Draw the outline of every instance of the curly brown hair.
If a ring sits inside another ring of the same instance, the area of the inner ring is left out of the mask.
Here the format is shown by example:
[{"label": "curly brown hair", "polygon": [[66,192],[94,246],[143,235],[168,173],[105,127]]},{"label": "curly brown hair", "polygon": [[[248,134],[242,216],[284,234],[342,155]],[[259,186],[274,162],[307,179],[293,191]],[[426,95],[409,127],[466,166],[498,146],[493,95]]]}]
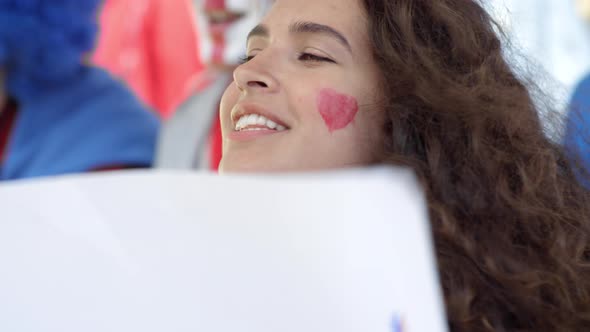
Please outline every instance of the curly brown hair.
[{"label": "curly brown hair", "polygon": [[544,131],[541,115],[527,87],[504,58],[501,30],[477,0],[363,0],[369,19],[369,28],[375,60],[383,72],[387,117],[385,150],[380,153],[382,162],[409,166],[415,170],[426,188],[442,285],[444,291],[449,324],[452,331],[590,331],[590,196],[576,180],[563,148],[549,139]]}]

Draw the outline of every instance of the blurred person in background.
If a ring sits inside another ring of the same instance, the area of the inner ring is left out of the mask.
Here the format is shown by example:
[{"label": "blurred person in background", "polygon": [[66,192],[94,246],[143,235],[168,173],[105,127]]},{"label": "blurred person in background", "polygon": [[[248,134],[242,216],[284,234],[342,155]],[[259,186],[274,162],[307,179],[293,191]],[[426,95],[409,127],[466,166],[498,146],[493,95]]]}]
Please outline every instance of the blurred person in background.
[{"label": "blurred person in background", "polygon": [[[590,190],[590,181],[588,181],[588,175],[590,172],[590,75],[586,75],[579,83],[576,87],[569,103],[564,144],[567,148],[571,159],[579,165],[578,169],[580,181]],[[576,0],[577,9],[581,17],[590,23],[590,0]],[[590,57],[590,53],[586,56]]]},{"label": "blurred person in background", "polygon": [[192,0],[198,28],[202,33],[199,40],[200,60],[207,65],[206,70],[195,74],[186,93],[186,101],[163,126],[157,149],[156,166],[167,168],[199,168],[216,170],[221,158],[221,136],[218,113],[221,96],[226,87],[232,80],[233,71],[244,56],[244,41],[248,33],[255,25],[269,4],[271,0]]},{"label": "blurred person in background", "polygon": [[0,0],[0,180],[6,180],[99,170],[150,166],[153,160],[154,146],[159,124],[155,116],[148,112],[126,87],[101,69],[85,64],[85,55],[92,50],[97,30],[96,19],[100,0]]},{"label": "blurred person in background", "polygon": [[183,100],[190,78],[204,69],[199,53],[198,34],[191,0],[106,0],[99,19],[100,32],[96,48],[92,59],[94,63],[107,69],[116,76],[124,80],[144,103],[148,105],[164,119],[168,118]]}]

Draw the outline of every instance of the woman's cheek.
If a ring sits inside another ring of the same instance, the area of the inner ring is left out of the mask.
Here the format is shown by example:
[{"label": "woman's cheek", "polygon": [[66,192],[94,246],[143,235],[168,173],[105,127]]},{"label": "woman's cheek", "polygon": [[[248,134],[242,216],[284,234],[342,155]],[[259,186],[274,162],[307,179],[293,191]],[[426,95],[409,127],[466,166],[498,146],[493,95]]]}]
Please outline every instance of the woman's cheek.
[{"label": "woman's cheek", "polygon": [[231,111],[236,103],[240,93],[235,83],[231,83],[226,89],[221,99],[220,106],[220,112],[221,122],[223,126],[227,123],[230,123]]},{"label": "woman's cheek", "polygon": [[358,111],[358,101],[352,96],[340,93],[333,89],[329,88],[324,88],[319,91],[316,99],[317,109],[330,133],[348,127],[354,120]]}]

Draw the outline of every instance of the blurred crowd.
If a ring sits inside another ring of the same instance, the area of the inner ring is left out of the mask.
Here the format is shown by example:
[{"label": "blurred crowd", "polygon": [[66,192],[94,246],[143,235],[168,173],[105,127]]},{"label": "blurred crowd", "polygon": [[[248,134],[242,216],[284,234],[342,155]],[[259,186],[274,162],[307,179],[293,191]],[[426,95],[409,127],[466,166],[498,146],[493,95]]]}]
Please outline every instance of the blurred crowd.
[{"label": "blurred crowd", "polygon": [[[273,0],[61,0],[0,0],[0,180],[7,180],[70,173],[144,167],[151,167],[216,170],[221,156],[221,138],[218,113],[220,99],[244,53],[246,37]],[[493,0],[490,8],[504,29],[531,62],[538,63],[563,89],[567,98],[562,110],[564,116],[569,114],[563,143],[572,146],[590,167],[590,151],[586,142],[580,138],[590,125],[590,79],[585,77],[590,68],[590,0]]]}]

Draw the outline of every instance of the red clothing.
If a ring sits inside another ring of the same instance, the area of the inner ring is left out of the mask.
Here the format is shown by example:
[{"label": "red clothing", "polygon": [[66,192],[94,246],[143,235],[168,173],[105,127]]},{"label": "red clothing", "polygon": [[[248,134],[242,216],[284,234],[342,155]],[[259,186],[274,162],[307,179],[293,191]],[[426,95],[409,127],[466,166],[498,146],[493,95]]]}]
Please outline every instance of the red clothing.
[{"label": "red clothing", "polygon": [[0,112],[0,166],[4,160],[7,153],[6,152],[10,136],[14,123],[16,116],[16,111],[17,109],[15,103],[9,102]]},{"label": "red clothing", "polygon": [[222,138],[221,125],[219,116],[217,116],[212,127],[210,137],[209,166],[210,170],[217,171],[222,157]]},{"label": "red clothing", "polygon": [[106,68],[126,82],[142,101],[156,109],[159,114],[166,118],[179,106],[186,94],[187,85],[191,77],[203,70],[204,66],[200,60],[196,25],[191,0],[107,0],[100,17],[100,32],[96,50],[93,57],[95,63]]}]

